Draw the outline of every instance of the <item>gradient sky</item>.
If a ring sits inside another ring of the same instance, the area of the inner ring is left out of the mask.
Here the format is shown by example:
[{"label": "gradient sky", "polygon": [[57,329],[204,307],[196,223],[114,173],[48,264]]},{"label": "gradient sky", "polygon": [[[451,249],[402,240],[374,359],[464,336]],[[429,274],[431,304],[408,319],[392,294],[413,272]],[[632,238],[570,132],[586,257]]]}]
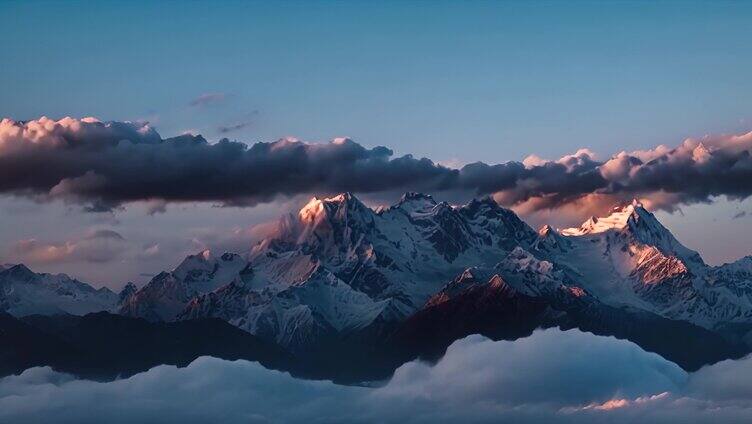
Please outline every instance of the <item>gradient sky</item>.
[{"label": "gradient sky", "polygon": [[[678,144],[687,137],[752,131],[752,45],[749,33],[752,2],[274,2],[23,2],[0,2],[4,63],[0,70],[0,117],[21,119],[95,116],[103,120],[148,120],[166,138],[189,130],[215,141],[223,136],[246,142],[267,141],[290,135],[306,140],[327,140],[336,136],[349,136],[365,146],[388,145],[400,154],[411,153],[451,164],[520,160],[532,153],[551,159],[587,146],[603,159],[619,151]],[[39,205],[23,200],[1,199],[0,250],[18,240],[33,238],[59,243],[81,237],[97,228],[114,228],[129,241],[145,249],[156,244],[171,250],[158,260],[133,259],[129,262],[40,264],[36,268],[69,272],[117,288],[126,280],[174,266],[180,255],[197,247],[191,231],[217,234],[267,220],[280,211],[277,206],[219,211],[206,205],[178,207],[154,218],[137,207],[109,219],[86,217],[63,205]],[[677,237],[715,263],[752,253],[751,203],[721,202],[684,208],[684,214],[659,215]],[[749,216],[730,219],[743,211]]]}]

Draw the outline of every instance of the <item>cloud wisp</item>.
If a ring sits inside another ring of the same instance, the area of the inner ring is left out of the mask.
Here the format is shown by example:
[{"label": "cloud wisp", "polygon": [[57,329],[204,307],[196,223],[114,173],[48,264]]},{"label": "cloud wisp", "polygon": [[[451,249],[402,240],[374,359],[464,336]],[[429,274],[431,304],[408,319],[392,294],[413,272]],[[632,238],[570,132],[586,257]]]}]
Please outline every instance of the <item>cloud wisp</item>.
[{"label": "cloud wisp", "polygon": [[189,106],[194,107],[204,107],[213,105],[224,101],[228,96],[224,93],[216,92],[214,93],[204,93],[193,99],[189,102]]},{"label": "cloud wisp", "polygon": [[479,336],[472,336],[453,343],[442,360],[433,366],[416,361],[403,365],[389,382],[377,388],[341,386],[325,381],[296,380],[288,374],[264,369],[259,364],[243,361],[227,361],[204,357],[181,369],[163,365],[126,379],[105,383],[77,380],[46,368],[33,368],[20,375],[0,379],[0,421],[17,423],[54,421],[64,423],[113,422],[244,422],[349,422],[417,423],[446,422],[596,423],[601,422],[747,422],[752,416],[752,384],[733,376],[746,375],[752,359],[723,362],[689,375],[673,364],[628,342],[577,331],[544,330],[535,332],[531,337],[513,342],[494,342]]},{"label": "cloud wisp", "polygon": [[102,229],[103,230],[93,230],[81,237],[59,243],[47,243],[34,239],[27,239],[16,241],[10,248],[9,256],[23,262],[35,264],[45,264],[75,262],[94,263],[104,263],[119,259],[128,249],[128,245],[123,237],[115,231]]},{"label": "cloud wisp", "polygon": [[735,136],[707,137],[701,140],[688,139],[676,148],[660,146],[650,150],[619,153],[604,161],[598,160],[585,148],[556,160],[545,160],[533,155],[524,161],[493,164],[475,162],[454,170],[427,159],[408,155],[397,157],[388,147],[367,148],[345,137],[326,143],[308,143],[293,139],[257,143],[252,146],[224,139],[211,145],[203,137],[186,135],[164,140],[149,124],[124,122],[101,122],[93,118],[52,120],[41,118],[21,123],[6,118],[0,124],[0,192],[43,199],[59,199],[85,204],[90,211],[107,211],[129,202],[213,202],[225,205],[250,205],[303,194],[327,194],[345,191],[367,194],[392,193],[409,190],[441,192],[460,197],[491,195],[502,204],[526,213],[574,206],[579,210],[598,208],[634,197],[640,198],[654,208],[673,210],[679,205],[711,201],[716,195],[742,200],[752,195],[752,133]]}]

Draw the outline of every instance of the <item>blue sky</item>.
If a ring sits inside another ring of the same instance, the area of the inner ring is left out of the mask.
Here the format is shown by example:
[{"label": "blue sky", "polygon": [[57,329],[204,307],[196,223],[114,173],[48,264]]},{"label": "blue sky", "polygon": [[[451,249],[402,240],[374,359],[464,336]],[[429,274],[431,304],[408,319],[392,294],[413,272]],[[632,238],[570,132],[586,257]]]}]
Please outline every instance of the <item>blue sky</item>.
[{"label": "blue sky", "polygon": [[[40,117],[95,116],[104,120],[149,120],[164,137],[192,130],[214,141],[224,136],[246,142],[269,141],[285,136],[321,141],[348,135],[365,146],[388,145],[400,154],[409,153],[451,163],[518,161],[531,154],[553,159],[587,146],[603,159],[619,151],[678,144],[687,137],[752,131],[752,46],[748,29],[752,11],[751,2],[325,2],[35,2],[7,1],[0,3],[4,64],[0,69],[0,116],[21,120]],[[723,234],[735,250],[715,250],[687,242],[717,262],[750,253],[749,226],[729,218],[750,205],[724,202],[716,205],[685,208],[685,214],[661,216],[682,238],[700,244],[709,235],[696,229],[706,216],[717,220],[716,234]],[[210,215],[204,207],[192,219],[198,223]],[[271,213],[246,211],[247,220]],[[190,105],[202,95],[213,101]],[[82,218],[80,233],[92,222]],[[70,236],[60,229],[58,239]],[[233,211],[238,226],[242,219]],[[29,207],[14,205],[7,210]]]},{"label": "blue sky", "polygon": [[[334,2],[135,2],[5,2],[0,5],[6,63],[1,70],[0,114],[18,119],[93,115],[103,119],[150,119],[164,136],[195,129],[213,140],[222,136],[216,128],[250,121],[243,129],[224,135],[244,141],[272,140],[288,134],[315,141],[345,134],[366,145],[390,145],[404,152],[444,160],[474,161],[492,157],[498,161],[521,159],[532,152],[553,158],[586,146],[605,156],[619,150],[676,144],[687,137],[752,129],[752,79],[748,77],[752,56],[748,25],[752,4],[739,2]],[[187,106],[192,99],[207,93],[224,93],[225,101],[205,109]]]}]

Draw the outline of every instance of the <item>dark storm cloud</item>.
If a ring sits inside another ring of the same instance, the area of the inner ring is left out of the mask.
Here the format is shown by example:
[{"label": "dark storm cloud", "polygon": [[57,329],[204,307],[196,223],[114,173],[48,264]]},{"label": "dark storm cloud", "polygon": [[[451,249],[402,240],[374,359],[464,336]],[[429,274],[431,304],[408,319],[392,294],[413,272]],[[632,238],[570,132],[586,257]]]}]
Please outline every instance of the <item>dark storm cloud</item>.
[{"label": "dark storm cloud", "polygon": [[251,205],[272,200],[279,196],[341,192],[382,193],[408,190],[457,192],[473,195],[493,194],[502,204],[535,210],[555,208],[595,196],[609,196],[619,198],[641,197],[652,201],[655,206],[670,209],[681,203],[708,202],[714,196],[725,195],[733,199],[743,199],[752,194],[752,133],[739,136],[689,140],[673,150],[662,146],[651,150],[618,154],[603,163],[585,149],[553,161],[531,157],[522,162],[508,162],[500,164],[472,163],[460,169],[447,168],[427,159],[408,155],[396,157],[388,147],[367,148],[349,139],[336,139],[329,143],[315,144],[289,139],[249,145],[224,139],[212,145],[201,137],[188,135],[163,140],[148,124],[121,122],[101,122],[90,118],[79,120],[68,118],[58,121],[42,118],[34,121],[18,122],[7,119],[0,122],[0,192],[46,199],[58,198],[83,204],[91,211],[107,211],[131,201],[170,202],[205,201],[231,205]]},{"label": "dark storm cloud", "polygon": [[392,151],[384,147],[368,149],[348,139],[339,139],[327,144],[310,144],[287,139],[271,143],[259,143],[249,146],[224,139],[215,144],[208,144],[203,138],[188,135],[162,140],[155,131],[145,125],[72,120],[54,121],[43,119],[25,123],[3,120],[0,138],[0,191],[4,192],[78,201],[87,204],[93,210],[107,209],[130,201],[157,199],[169,201],[211,201],[232,204],[251,204],[272,199],[276,196],[315,192],[352,191],[374,192],[418,185],[428,188],[451,187],[458,171],[436,166],[428,159],[415,159],[410,156],[392,158]]}]

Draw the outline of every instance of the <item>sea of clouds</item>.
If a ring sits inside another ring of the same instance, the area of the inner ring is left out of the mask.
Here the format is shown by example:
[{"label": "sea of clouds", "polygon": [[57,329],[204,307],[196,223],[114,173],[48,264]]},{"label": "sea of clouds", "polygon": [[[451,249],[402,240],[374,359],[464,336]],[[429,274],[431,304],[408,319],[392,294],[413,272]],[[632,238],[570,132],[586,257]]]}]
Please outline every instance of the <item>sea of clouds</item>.
[{"label": "sea of clouds", "polygon": [[724,361],[688,375],[674,364],[627,341],[580,332],[552,330],[537,331],[530,337],[513,342],[492,340],[473,335],[454,343],[438,363],[409,362],[400,367],[389,381],[371,387],[338,385],[330,382],[294,379],[289,374],[265,369],[256,363],[201,357],[186,367],[160,366],[132,377],[109,382],[82,381],[46,368],[35,368],[0,380],[0,423],[158,423],[169,422],[192,423],[351,423],[520,422],[525,423],[580,422],[737,423],[752,421],[752,379],[752,360]]}]

